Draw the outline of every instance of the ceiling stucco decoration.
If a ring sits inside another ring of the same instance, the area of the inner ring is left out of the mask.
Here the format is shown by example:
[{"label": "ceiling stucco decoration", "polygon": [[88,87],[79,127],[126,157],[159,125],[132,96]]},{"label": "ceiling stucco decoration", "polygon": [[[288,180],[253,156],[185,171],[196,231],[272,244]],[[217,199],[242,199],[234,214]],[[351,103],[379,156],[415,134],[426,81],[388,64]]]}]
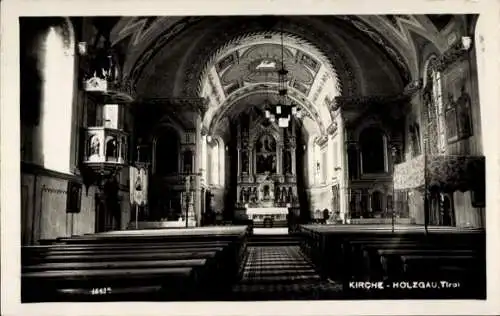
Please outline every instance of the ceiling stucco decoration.
[{"label": "ceiling stucco decoration", "polygon": [[135,85],[144,68],[157,52],[163,48],[168,42],[204,18],[200,16],[193,16],[189,17],[157,17],[157,20],[152,17],[129,17],[122,20],[113,28],[111,40],[114,46],[126,39],[130,39],[127,53],[128,55],[123,67],[123,75],[125,80],[129,80]]},{"label": "ceiling stucco decoration", "polygon": [[[166,16],[162,17],[124,17],[114,27],[111,38],[113,46],[129,38],[128,55],[123,68],[124,78],[135,84],[145,66],[153,56],[171,40],[200,21],[207,21],[210,17],[193,16],[195,17]],[[402,71],[403,77],[408,78],[408,64],[412,73],[419,70],[414,68],[415,60],[414,44],[410,36],[411,32],[416,32],[435,44],[441,50],[443,45],[437,29],[428,17],[421,15],[394,15],[388,16],[376,15],[366,16],[334,16],[334,18],[348,22],[357,29],[367,35],[387,51]],[[344,94],[351,94],[356,88],[352,87],[353,82],[349,83],[347,79],[354,79],[354,74],[349,73],[350,65],[341,66],[342,62],[342,53],[334,50],[333,46],[324,32],[319,32],[308,26],[289,23],[288,28],[295,33],[300,35],[309,34],[309,40],[317,44],[327,38],[327,41],[321,48],[332,62],[339,73],[341,83],[349,87],[343,87]],[[202,51],[209,55],[214,48],[213,44],[217,47],[221,45],[243,29],[250,30],[248,23],[238,23],[229,28],[224,28],[224,32],[217,31],[218,43],[212,43],[209,39],[203,44],[206,49]],[[197,76],[186,76],[187,82]],[[333,16],[326,16],[323,18],[328,19]]]},{"label": "ceiling stucco decoration", "polygon": [[[281,46],[277,44],[259,44],[251,47],[234,52],[223,59],[216,64],[217,72],[220,77],[220,80],[227,97],[236,87],[263,82],[278,83],[278,72],[281,62],[280,58],[281,50]],[[314,81],[315,76],[320,67],[319,62],[305,53],[298,50],[292,51],[290,48],[286,47],[283,54],[283,60],[286,68],[289,72],[287,79],[288,84],[307,95]]]},{"label": "ceiling stucco decoration", "polygon": [[[199,89],[198,84],[207,61],[199,56],[212,56],[215,48],[221,47],[232,39],[247,34],[251,31],[267,31],[258,23],[252,21],[252,17],[245,17],[247,21],[239,23],[230,22],[231,26],[208,28],[202,41],[191,55],[192,59],[187,63],[189,67],[184,76],[183,81],[179,83],[183,88],[182,95],[187,96],[197,96]],[[133,55],[127,56],[123,73],[125,78],[136,84],[148,62],[168,43],[186,32],[189,27],[195,24],[209,23],[208,17],[190,17],[179,19],[168,28],[160,30],[149,30],[142,43],[134,40],[135,46]],[[358,90],[356,76],[350,64],[340,49],[325,32],[315,29],[309,25],[288,20],[283,25],[284,31],[293,34],[298,34],[306,41],[315,43],[320,51],[324,53],[337,71],[339,78],[339,82],[342,86],[342,94],[356,94]],[[135,27],[130,29],[126,32],[127,36],[120,39],[131,37],[135,39],[141,37],[131,31],[142,32],[141,23],[137,23]],[[151,28],[157,28],[167,22],[157,22],[152,24]],[[115,28],[114,33],[119,34],[120,30]],[[153,34],[159,34],[153,39]],[[115,39],[115,43],[120,42]]]},{"label": "ceiling stucco decoration", "polygon": [[[226,57],[228,51],[235,51],[239,47],[253,43],[257,40],[261,42],[279,44],[280,37],[278,32],[265,30],[248,33],[248,29],[262,28],[259,24],[253,25],[242,23],[227,28],[223,33],[217,32],[210,36],[206,35],[198,46],[196,51],[192,53],[193,60],[187,63],[190,67],[186,70],[184,79],[182,83],[182,95],[201,95],[203,85],[207,75],[215,61],[222,61],[217,57],[222,55]],[[318,32],[303,23],[295,23],[285,19],[282,25],[285,36],[284,41],[285,46],[293,48],[298,52],[294,57],[304,57],[303,64],[307,57],[311,57],[329,68],[338,85],[338,92],[348,94],[356,94],[358,90],[355,75],[346,59],[339,50],[334,47],[334,43],[326,37],[324,33]],[[291,83],[297,90],[301,90],[303,94],[307,94],[308,90],[296,81]],[[241,81],[231,88],[234,91],[244,86]],[[203,59],[198,56],[212,56],[201,65]],[[198,86],[193,86],[196,82]]]},{"label": "ceiling stucco decoration", "polygon": [[[198,93],[204,95],[203,88],[208,81],[212,93],[218,101],[230,95],[237,90],[249,85],[263,82],[277,84],[278,80],[277,71],[281,65],[281,53],[280,34],[275,32],[265,32],[254,34],[250,34],[238,37],[228,42],[217,50],[204,68],[199,84]],[[309,94],[320,69],[324,69],[322,80],[333,79],[333,84],[340,95],[340,85],[335,70],[327,58],[316,48],[311,44],[291,34],[284,34],[284,66],[289,72],[287,82],[290,87],[297,90],[307,97]],[[216,82],[220,83],[224,96],[219,95]],[[325,82],[314,93],[319,94]],[[213,78],[213,73],[217,74],[219,81]]]},{"label": "ceiling stucco decoration", "polygon": [[406,60],[388,40],[382,35],[373,28],[364,20],[355,16],[351,16],[341,15],[340,18],[348,21],[355,27],[362,32],[368,36],[376,43],[384,49],[391,58],[398,68],[402,77],[404,82],[407,83],[411,80],[411,72],[409,68],[407,63],[410,60]]}]

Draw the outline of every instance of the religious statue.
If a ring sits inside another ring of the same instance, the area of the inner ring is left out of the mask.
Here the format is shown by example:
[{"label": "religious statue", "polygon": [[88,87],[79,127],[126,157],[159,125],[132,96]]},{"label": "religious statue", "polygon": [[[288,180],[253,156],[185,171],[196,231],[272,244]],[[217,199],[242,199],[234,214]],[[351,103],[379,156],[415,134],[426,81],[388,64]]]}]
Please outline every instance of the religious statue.
[{"label": "religious statue", "polygon": [[288,190],[287,203],[291,203],[293,199],[294,194],[293,196],[292,186],[291,188],[290,186]]},{"label": "religious statue", "polygon": [[98,155],[99,155],[100,145],[99,137],[97,135],[93,135],[90,140],[90,145],[89,156]]},{"label": "religious statue", "polygon": [[243,151],[241,152],[242,158],[242,172],[247,173],[249,172],[249,164],[248,153],[247,151]]},{"label": "religious statue", "polygon": [[240,202],[244,202],[244,194],[245,188],[241,188],[240,192],[240,196],[239,198]]},{"label": "religious statue", "polygon": [[280,195],[280,189],[276,184],[275,189],[275,199],[277,202],[281,202]]},{"label": "religious statue", "polygon": [[270,190],[268,185],[265,185],[263,188],[263,192],[264,200],[269,200],[270,198]]},{"label": "religious statue", "polygon": [[287,192],[286,193],[286,189],[287,188],[283,187],[282,186],[280,199],[282,202],[286,202]]},{"label": "religious statue", "polygon": [[259,141],[257,145],[257,151],[260,153],[270,153],[275,152],[275,141],[273,137],[269,135],[263,135],[259,140]]},{"label": "religious statue", "polygon": [[252,202],[255,203],[256,203],[258,199],[257,190],[257,189],[258,188],[254,187],[252,193]]},{"label": "religious statue", "polygon": [[250,191],[249,190],[251,189],[245,189],[244,192],[244,200],[245,202],[249,202]]}]

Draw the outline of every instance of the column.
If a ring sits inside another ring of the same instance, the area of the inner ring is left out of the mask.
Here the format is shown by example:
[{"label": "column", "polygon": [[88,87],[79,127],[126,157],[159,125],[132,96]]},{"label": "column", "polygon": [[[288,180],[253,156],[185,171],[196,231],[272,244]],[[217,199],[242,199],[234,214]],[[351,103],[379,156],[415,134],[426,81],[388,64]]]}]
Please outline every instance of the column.
[{"label": "column", "polygon": [[241,174],[241,156],[240,151],[241,153],[241,148],[238,147],[237,150],[237,176],[239,177]]},{"label": "column", "polygon": [[295,177],[296,173],[296,146],[293,146],[291,152],[290,150],[291,156],[292,169],[292,173]]},{"label": "column", "polygon": [[327,162],[324,167],[327,167],[326,179],[326,183],[330,183],[335,176],[335,168],[334,149],[333,151],[334,143],[334,136],[332,135],[328,135],[327,154]]},{"label": "column", "polygon": [[249,167],[249,176],[252,177],[254,173],[254,164],[253,166],[254,158],[253,147],[248,147],[248,151]]},{"label": "column", "polygon": [[196,114],[195,119],[195,141],[196,139],[195,155],[193,155],[193,164],[195,172],[194,191],[194,199],[193,203],[196,222],[196,226],[201,226],[201,176],[200,176],[202,168],[201,164],[202,146],[202,142],[201,127],[202,123],[201,119],[201,115]]},{"label": "column", "polygon": [[346,216],[349,211],[349,194],[348,175],[347,152],[347,140],[344,129],[342,117],[342,112],[337,117],[338,139],[338,143],[339,149],[344,147],[344,150],[339,150],[340,158],[340,163],[337,163],[341,170],[338,181],[340,185],[339,199],[340,205],[340,216],[344,223],[346,223]]},{"label": "column", "polygon": [[284,174],[283,173],[282,168],[282,159],[283,153],[282,155],[283,147],[283,143],[281,142],[277,142],[277,146],[276,163],[276,173],[280,175]]}]

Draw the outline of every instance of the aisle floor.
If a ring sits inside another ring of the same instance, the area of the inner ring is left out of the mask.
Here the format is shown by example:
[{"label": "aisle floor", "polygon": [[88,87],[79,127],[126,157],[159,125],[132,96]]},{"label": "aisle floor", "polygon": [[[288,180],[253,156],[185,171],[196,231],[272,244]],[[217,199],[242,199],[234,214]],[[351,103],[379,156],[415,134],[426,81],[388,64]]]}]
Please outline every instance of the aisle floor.
[{"label": "aisle floor", "polygon": [[293,299],[333,299],[338,298],[342,293],[342,285],[327,279],[322,279],[311,264],[301,252],[299,246],[278,246],[276,247],[265,246],[261,247],[248,247],[249,254],[245,265],[241,281],[233,287],[233,293],[238,300],[274,300],[278,299],[282,300]]}]

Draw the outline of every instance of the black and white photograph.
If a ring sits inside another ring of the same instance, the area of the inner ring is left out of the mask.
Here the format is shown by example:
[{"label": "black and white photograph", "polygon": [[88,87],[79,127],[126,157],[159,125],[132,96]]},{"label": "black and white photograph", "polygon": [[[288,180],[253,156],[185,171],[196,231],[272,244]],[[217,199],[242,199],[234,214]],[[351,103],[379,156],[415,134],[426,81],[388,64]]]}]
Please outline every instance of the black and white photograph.
[{"label": "black and white photograph", "polygon": [[[177,14],[162,10],[138,15],[109,12],[85,14],[20,14],[18,18],[18,77],[4,78],[19,86],[18,103],[7,105],[18,109],[19,133],[16,150],[18,177],[16,184],[18,209],[5,209],[1,212],[18,212],[18,293],[21,305],[111,303],[283,302],[351,302],[352,306],[365,302],[471,301],[481,304],[496,297],[488,291],[487,239],[497,206],[487,179],[491,164],[498,164],[498,154],[491,154],[499,135],[490,110],[485,73],[491,71],[485,51],[489,21],[482,11],[458,12],[361,14],[337,12],[278,14],[274,12],[237,14]],[[2,164],[7,149],[2,145]],[[2,143],[7,135],[2,125]]]}]

